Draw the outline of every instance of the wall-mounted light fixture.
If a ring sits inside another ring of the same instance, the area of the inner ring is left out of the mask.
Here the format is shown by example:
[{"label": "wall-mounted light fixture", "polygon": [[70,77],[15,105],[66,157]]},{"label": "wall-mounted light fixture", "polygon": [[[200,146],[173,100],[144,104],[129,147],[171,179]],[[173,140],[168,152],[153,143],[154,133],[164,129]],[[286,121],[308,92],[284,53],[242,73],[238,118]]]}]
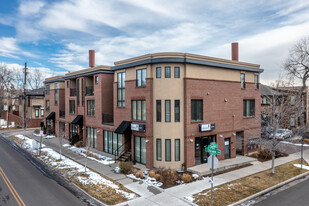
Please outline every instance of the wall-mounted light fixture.
[{"label": "wall-mounted light fixture", "polygon": [[150,140],[145,140],[146,143],[150,142],[148,141]]},{"label": "wall-mounted light fixture", "polygon": [[231,134],[234,136],[236,136],[236,133]]},{"label": "wall-mounted light fixture", "polygon": [[190,142],[193,143],[193,139],[189,139]]},{"label": "wall-mounted light fixture", "polygon": [[223,135],[219,135],[220,138],[223,138]]},{"label": "wall-mounted light fixture", "polygon": [[229,101],[225,98],[224,101],[225,102]]}]

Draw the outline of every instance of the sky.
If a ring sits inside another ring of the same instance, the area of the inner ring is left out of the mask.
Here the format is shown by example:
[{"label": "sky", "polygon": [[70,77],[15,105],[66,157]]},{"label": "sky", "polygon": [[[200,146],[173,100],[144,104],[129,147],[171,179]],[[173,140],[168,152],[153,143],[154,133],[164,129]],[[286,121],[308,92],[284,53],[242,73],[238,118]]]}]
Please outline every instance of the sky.
[{"label": "sky", "polygon": [[21,68],[27,60],[29,70],[37,68],[48,77],[88,68],[88,50],[92,49],[96,51],[96,65],[112,65],[117,61],[149,53],[164,52],[183,52],[227,59],[231,59],[231,42],[239,42],[239,61],[259,64],[264,71],[261,76],[261,82],[267,84],[278,79],[284,62],[294,44],[302,38],[309,35],[309,1],[303,0],[258,0],[254,1],[240,0],[180,0],[174,1],[156,0],[34,0],[0,0],[0,63],[6,64],[11,68]]}]

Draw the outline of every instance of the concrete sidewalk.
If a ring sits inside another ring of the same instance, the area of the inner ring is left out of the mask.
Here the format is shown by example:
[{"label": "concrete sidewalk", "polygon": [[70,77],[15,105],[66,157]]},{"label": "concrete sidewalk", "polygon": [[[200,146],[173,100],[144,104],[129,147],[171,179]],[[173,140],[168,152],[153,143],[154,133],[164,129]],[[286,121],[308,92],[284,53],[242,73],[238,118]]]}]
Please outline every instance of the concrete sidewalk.
[{"label": "concrete sidewalk", "polygon": [[[155,189],[137,181],[134,181],[122,174],[117,174],[112,171],[116,164],[106,165],[87,159],[87,166],[101,174],[110,178],[118,182],[141,196],[140,198],[119,204],[120,205],[181,205],[190,205],[183,198],[197,193],[210,188],[210,184],[207,177],[203,180],[193,182],[188,184],[184,184],[163,190],[163,192],[153,191]],[[214,177],[214,186],[220,185],[258,172],[266,170],[271,168],[271,161],[262,162],[256,161],[250,163],[253,165],[222,174]],[[82,164],[86,162],[84,157],[62,146],[62,153],[68,157]],[[0,131],[8,136],[19,134],[23,134],[31,138],[38,140],[41,138],[33,135],[33,130],[27,130],[24,134],[23,130],[9,130],[8,132]],[[300,158],[300,152],[297,152],[286,157],[282,157],[275,160],[275,165],[277,166]],[[59,140],[57,137],[50,139],[43,139],[43,143],[48,147],[59,152]],[[309,150],[304,150],[304,159],[309,163]],[[113,157],[112,155],[94,150],[97,153],[107,156]],[[68,140],[63,140],[62,144],[68,143]]]}]

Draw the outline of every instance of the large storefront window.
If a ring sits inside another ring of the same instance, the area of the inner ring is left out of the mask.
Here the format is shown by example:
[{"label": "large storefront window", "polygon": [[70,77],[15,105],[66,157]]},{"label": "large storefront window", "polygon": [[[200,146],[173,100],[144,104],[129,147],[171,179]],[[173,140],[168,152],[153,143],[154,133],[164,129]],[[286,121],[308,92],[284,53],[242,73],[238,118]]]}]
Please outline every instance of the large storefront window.
[{"label": "large storefront window", "polygon": [[88,146],[93,148],[97,148],[97,132],[96,128],[93,128],[87,127],[87,142]]},{"label": "large storefront window", "polygon": [[70,133],[69,132],[70,135],[70,139],[75,135],[77,134],[77,125],[75,124],[70,124],[69,127],[70,131],[69,129]]},{"label": "large storefront window", "polygon": [[204,164],[202,163],[207,163],[207,159],[209,156],[209,152],[208,154],[205,150],[208,145],[210,145],[211,142],[216,142],[216,137],[214,134],[213,136],[201,137],[196,137],[195,140],[195,165]]},{"label": "large storefront window", "polygon": [[134,137],[134,157],[135,161],[142,164],[146,164],[146,139],[145,137],[135,136]]},{"label": "large storefront window", "polygon": [[112,154],[117,154],[117,147],[118,149],[118,156],[121,153],[123,148],[119,147],[122,145],[122,135],[120,134],[115,133],[111,131],[108,131],[104,130],[104,152],[106,152]]}]

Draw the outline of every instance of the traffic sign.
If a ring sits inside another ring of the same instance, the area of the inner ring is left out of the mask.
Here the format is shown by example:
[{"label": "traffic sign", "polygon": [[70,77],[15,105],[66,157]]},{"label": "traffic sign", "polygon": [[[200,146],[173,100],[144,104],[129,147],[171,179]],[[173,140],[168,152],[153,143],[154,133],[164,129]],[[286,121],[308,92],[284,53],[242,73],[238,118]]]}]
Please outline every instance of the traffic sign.
[{"label": "traffic sign", "polygon": [[210,168],[213,169],[211,168],[216,169],[218,168],[218,159],[215,157],[213,157],[214,159],[213,160],[213,164],[212,166],[212,156],[210,156],[207,158],[207,162]]},{"label": "traffic sign", "polygon": [[213,156],[217,155],[220,155],[221,153],[221,151],[216,149],[217,147],[218,149],[218,144],[214,142],[212,142],[209,146],[205,148],[205,151],[209,153],[211,155],[215,155]]}]

